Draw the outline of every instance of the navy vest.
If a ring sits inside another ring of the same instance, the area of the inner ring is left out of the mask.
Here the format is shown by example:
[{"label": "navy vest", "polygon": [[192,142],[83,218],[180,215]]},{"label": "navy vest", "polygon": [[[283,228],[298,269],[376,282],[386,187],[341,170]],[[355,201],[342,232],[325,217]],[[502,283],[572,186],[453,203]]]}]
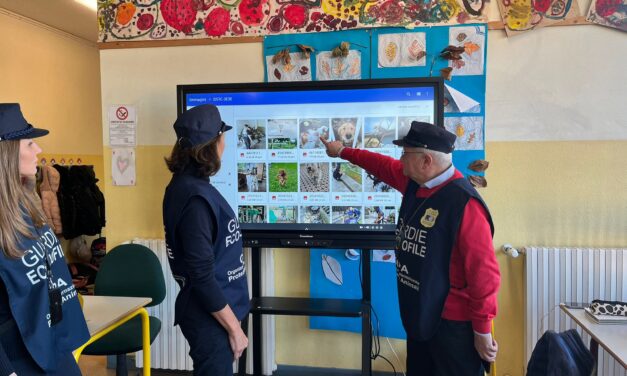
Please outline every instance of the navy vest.
[{"label": "navy vest", "polygon": [[446,299],[450,290],[449,273],[451,253],[455,242],[465,207],[470,198],[476,198],[488,212],[488,219],[493,233],[492,221],[487,207],[477,192],[466,179],[460,178],[451,181],[429,197],[423,198],[416,198],[417,183],[410,180],[403,197],[396,232],[397,283],[401,318],[408,337],[417,340],[426,340],[431,338],[437,330]]},{"label": "navy vest", "polygon": [[[59,241],[49,226],[45,225],[38,232],[38,239],[21,238],[19,248],[26,251],[20,259],[7,258],[0,250],[0,276],[6,287],[12,315],[26,347],[34,360],[44,371],[53,373],[60,359],[85,343],[90,337],[71,277]],[[50,325],[49,297],[48,292],[49,285],[46,273],[46,265],[44,257],[47,257],[52,271],[52,281],[55,287],[60,288],[62,301],[62,320],[55,325]],[[32,221],[29,217],[25,217],[27,224],[34,228]]]},{"label": "navy vest", "polygon": [[[208,203],[216,219],[217,229],[207,229],[215,235],[213,247],[215,259],[215,276],[223,294],[238,320],[242,320],[249,313],[249,297],[243,251],[243,243],[238,221],[232,209],[220,193],[207,180],[185,173],[174,175],[166,190],[163,207],[163,213],[170,268],[181,289],[177,297],[175,311],[175,324],[182,315],[182,311],[190,307],[198,307],[198,305],[188,305],[189,299],[193,299],[191,292],[192,291],[183,255],[185,250],[179,248],[176,242],[176,235],[179,218],[183,210],[191,198],[196,196],[201,197]],[[198,315],[206,315],[206,312],[199,312]]]}]

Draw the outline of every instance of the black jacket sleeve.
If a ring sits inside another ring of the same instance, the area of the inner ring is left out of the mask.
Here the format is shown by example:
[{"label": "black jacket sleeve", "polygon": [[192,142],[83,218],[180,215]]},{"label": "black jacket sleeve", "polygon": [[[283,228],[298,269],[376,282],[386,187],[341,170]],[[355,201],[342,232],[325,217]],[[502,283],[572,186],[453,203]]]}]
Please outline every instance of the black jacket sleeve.
[{"label": "black jacket sleeve", "polygon": [[199,197],[192,197],[183,210],[177,229],[177,243],[183,251],[183,256],[193,295],[208,312],[215,312],[224,308],[227,302],[219,285],[216,280],[215,257],[213,246],[217,230],[216,218],[209,205],[205,200]]}]

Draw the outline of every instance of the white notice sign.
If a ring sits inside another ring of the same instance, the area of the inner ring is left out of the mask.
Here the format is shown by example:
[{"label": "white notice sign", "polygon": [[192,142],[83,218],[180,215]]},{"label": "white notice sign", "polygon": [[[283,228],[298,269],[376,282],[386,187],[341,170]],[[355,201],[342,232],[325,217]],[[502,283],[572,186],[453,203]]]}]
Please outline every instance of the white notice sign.
[{"label": "white notice sign", "polygon": [[109,122],[109,146],[136,146],[136,129],[137,125],[136,110],[134,106],[126,105],[110,105],[108,116]]}]

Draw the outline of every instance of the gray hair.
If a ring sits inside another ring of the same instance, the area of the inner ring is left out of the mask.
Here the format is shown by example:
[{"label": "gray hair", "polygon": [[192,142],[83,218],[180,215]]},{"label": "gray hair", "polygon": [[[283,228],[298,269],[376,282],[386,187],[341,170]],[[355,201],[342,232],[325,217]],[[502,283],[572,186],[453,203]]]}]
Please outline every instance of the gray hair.
[{"label": "gray hair", "polygon": [[423,148],[419,149],[432,157],[434,162],[436,166],[441,167],[448,167],[452,162],[452,153],[445,153],[428,149],[421,149]]}]

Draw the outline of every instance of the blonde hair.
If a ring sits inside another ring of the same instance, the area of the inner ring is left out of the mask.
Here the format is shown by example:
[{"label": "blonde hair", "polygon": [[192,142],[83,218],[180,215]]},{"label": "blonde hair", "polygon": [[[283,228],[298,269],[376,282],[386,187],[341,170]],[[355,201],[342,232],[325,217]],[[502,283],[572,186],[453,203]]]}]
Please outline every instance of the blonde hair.
[{"label": "blonde hair", "polygon": [[37,228],[41,228],[46,221],[40,199],[35,190],[36,186],[34,177],[21,177],[19,170],[19,162],[20,140],[9,140],[0,142],[0,185],[0,247],[6,256],[12,258],[18,258],[22,256],[25,250],[19,249],[19,240],[23,237],[34,239],[37,235],[24,219],[25,214],[29,216]]}]

